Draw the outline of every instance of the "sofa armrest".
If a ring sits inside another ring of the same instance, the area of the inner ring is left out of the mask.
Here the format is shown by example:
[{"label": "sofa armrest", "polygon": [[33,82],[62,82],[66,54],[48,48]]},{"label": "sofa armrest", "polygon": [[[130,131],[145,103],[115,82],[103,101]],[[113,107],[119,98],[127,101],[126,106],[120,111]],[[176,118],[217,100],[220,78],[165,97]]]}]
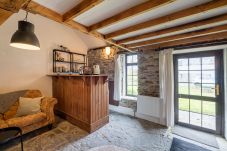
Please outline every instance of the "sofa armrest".
[{"label": "sofa armrest", "polygon": [[54,123],[55,121],[54,109],[54,105],[57,104],[57,99],[49,97],[44,97],[41,101],[41,110],[44,114],[45,112],[47,116],[47,120],[51,123]]}]

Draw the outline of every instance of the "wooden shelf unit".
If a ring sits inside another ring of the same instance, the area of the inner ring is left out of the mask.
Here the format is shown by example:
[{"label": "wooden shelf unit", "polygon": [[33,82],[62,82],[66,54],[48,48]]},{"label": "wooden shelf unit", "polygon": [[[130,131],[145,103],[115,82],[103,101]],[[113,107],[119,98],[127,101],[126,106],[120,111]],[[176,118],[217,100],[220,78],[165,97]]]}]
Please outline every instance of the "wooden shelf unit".
[{"label": "wooden shelf unit", "polygon": [[[72,73],[73,73],[73,65],[76,64],[83,64],[85,66],[87,63],[87,59],[85,58],[87,58],[85,54],[78,53],[74,52],[69,52],[57,49],[54,49],[53,52],[53,73],[59,73],[56,71],[57,63],[64,63],[68,64],[67,63],[69,64],[69,69],[70,67],[69,72]],[[56,56],[57,54],[57,52],[65,53],[69,55],[69,61],[65,61],[65,60],[63,61],[57,60]],[[80,56],[84,57],[83,58],[83,62],[78,62],[74,61],[74,57],[75,55]],[[61,73],[63,73],[62,71]]]}]

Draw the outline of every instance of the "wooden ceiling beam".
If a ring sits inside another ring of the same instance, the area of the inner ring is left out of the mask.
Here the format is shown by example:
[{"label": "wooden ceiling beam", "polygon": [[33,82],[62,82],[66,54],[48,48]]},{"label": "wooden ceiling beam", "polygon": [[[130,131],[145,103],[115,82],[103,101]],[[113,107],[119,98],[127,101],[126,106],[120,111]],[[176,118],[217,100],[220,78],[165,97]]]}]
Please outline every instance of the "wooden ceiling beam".
[{"label": "wooden ceiling beam", "polygon": [[63,15],[63,22],[65,22],[69,21],[78,16],[86,11],[87,11],[92,8],[99,4],[100,3],[104,1],[102,0],[83,0],[83,1],[73,8],[67,12]]},{"label": "wooden ceiling beam", "polygon": [[16,13],[20,10],[21,7],[31,1],[32,0],[1,0],[0,3],[0,8],[2,8],[2,9]]},{"label": "wooden ceiling beam", "polygon": [[2,25],[13,13],[13,12],[5,10],[1,8],[0,9],[0,25]]},{"label": "wooden ceiling beam", "polygon": [[177,46],[185,45],[189,45],[195,43],[200,43],[210,41],[215,41],[220,40],[227,39],[227,32],[219,32],[221,33],[216,33],[208,35],[190,38],[184,39],[168,42],[152,45],[140,47],[141,48],[134,48],[134,50],[140,49],[141,50],[153,50],[165,48],[169,48]]},{"label": "wooden ceiling beam", "polygon": [[22,7],[25,5],[26,5],[31,1],[29,0],[1,0],[0,3],[0,25],[1,25],[12,15],[14,14],[12,13],[17,13],[20,9]]},{"label": "wooden ceiling beam", "polygon": [[156,9],[158,7],[162,7],[160,6],[166,5],[170,3],[176,1],[174,0],[151,0],[149,1],[148,1],[133,7],[118,14],[104,20],[95,24],[90,26],[89,29],[91,31],[97,30],[107,26],[109,26],[113,24],[117,23],[123,20],[125,20],[131,17],[144,13],[153,9]]},{"label": "wooden ceiling beam", "polygon": [[215,24],[219,22],[227,22],[227,14],[223,14],[225,15],[222,15],[206,19],[199,21],[194,22],[182,25],[169,28],[161,30],[148,33],[131,37],[117,41],[118,44],[121,44],[126,43],[132,41],[139,40],[147,38],[151,38],[151,37],[163,35],[175,32],[186,30],[188,30],[196,27],[209,25],[211,24]]},{"label": "wooden ceiling beam", "polygon": [[195,37],[206,35],[213,34],[215,33],[227,31],[227,25],[221,25],[219,26],[218,26],[206,29],[190,32],[176,35],[164,37],[150,40],[134,43],[126,45],[126,47],[131,48],[147,45],[152,45],[157,43],[161,43],[165,42],[178,40],[181,39],[185,39]]},{"label": "wooden ceiling beam", "polygon": [[111,38],[116,37],[122,35],[133,32],[143,29],[148,28],[162,24],[177,20],[187,17],[192,16],[198,14],[204,13],[208,11],[227,6],[227,0],[216,0],[203,4],[193,7],[168,15],[158,18],[154,19],[141,23],[125,28],[108,34],[104,36],[108,39],[109,38]]},{"label": "wooden ceiling beam", "polygon": [[110,44],[114,45],[122,49],[129,51],[131,51],[131,50],[127,48],[120,44],[116,44],[116,42],[110,39],[105,39],[104,35],[101,34],[97,32],[89,32],[86,26],[83,25],[72,20],[65,22],[63,22],[63,17],[59,14],[39,4],[35,2],[31,1],[27,6],[23,8],[25,10],[30,12],[34,14],[38,14],[47,18],[63,24],[69,26],[71,28],[78,30],[82,32],[90,35],[105,41]]},{"label": "wooden ceiling beam", "polygon": [[55,12],[50,9],[43,6],[33,1],[32,1],[23,9],[30,12],[34,14],[40,14],[40,15],[48,18],[57,22],[61,22],[60,23],[62,22],[62,17],[59,13]]}]

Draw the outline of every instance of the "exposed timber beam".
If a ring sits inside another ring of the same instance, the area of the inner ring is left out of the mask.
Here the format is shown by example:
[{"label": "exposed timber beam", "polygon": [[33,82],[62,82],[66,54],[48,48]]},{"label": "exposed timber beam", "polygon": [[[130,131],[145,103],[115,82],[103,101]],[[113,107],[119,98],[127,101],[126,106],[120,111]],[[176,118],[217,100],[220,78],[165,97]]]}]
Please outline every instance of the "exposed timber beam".
[{"label": "exposed timber beam", "polygon": [[120,44],[116,44],[116,42],[110,39],[105,39],[105,37],[101,34],[97,32],[89,32],[87,28],[87,27],[72,20],[71,20],[67,22],[63,22],[62,18],[64,18],[61,15],[39,4],[35,2],[31,1],[27,6],[23,8],[23,9],[35,14],[38,14],[47,18],[58,22],[68,26],[74,29],[78,30],[82,32],[90,35],[105,41],[110,44],[114,45],[122,49],[129,51],[131,51],[131,50],[127,48]]},{"label": "exposed timber beam", "polygon": [[154,19],[141,23],[128,27],[124,29],[119,30],[105,35],[105,38],[111,38],[115,37],[129,33],[137,31],[143,29],[148,28],[162,24],[177,20],[187,17],[192,16],[198,14],[204,13],[218,8],[225,7],[227,6],[227,0],[216,0],[203,4],[193,7],[180,11],[174,13],[158,18]]},{"label": "exposed timber beam", "polygon": [[73,8],[67,12],[63,15],[63,22],[65,22],[69,21],[83,13],[94,7],[103,1],[104,0],[83,0],[83,1]]},{"label": "exposed timber beam", "polygon": [[176,0],[151,0],[149,1],[148,1],[133,7],[128,9],[116,15],[106,19],[102,21],[90,26],[89,29],[91,31],[92,31],[108,26],[119,22],[123,20],[125,20],[129,18],[146,12],[156,8],[160,7],[164,5],[166,5]]},{"label": "exposed timber beam", "polygon": [[220,40],[227,39],[227,32],[219,32],[221,33],[216,33],[208,35],[190,38],[184,39],[168,42],[157,44],[146,46],[141,47],[139,48],[135,48],[136,51],[136,49],[145,50],[153,50],[165,48],[169,48],[177,46],[185,45],[189,45],[194,43],[198,43],[210,41],[215,41]]},{"label": "exposed timber beam", "polygon": [[201,27],[214,24],[225,22],[223,23],[227,23],[227,14],[225,14],[223,15],[217,16],[210,18],[194,22],[178,26],[173,27],[166,29],[161,30],[148,33],[131,37],[117,41],[118,44],[121,44],[126,43],[132,41],[140,40],[142,39],[149,38],[162,35],[168,34],[181,31],[193,29],[193,28],[201,26],[199,27]]},{"label": "exposed timber beam", "polygon": [[19,11],[22,6],[31,1],[32,0],[1,0],[0,3],[0,8],[2,8],[2,9],[10,11],[15,13]]},{"label": "exposed timber beam", "polygon": [[13,13],[13,12],[5,10],[1,8],[0,9],[0,25],[4,23]]},{"label": "exposed timber beam", "polygon": [[0,25],[4,23],[12,14],[13,16],[13,13],[17,13],[20,9],[22,7],[25,5],[26,5],[31,1],[29,0],[1,0],[0,3]]},{"label": "exposed timber beam", "polygon": [[213,28],[204,29],[196,31],[194,31],[186,33],[176,35],[164,37],[150,40],[139,42],[126,45],[126,47],[131,48],[147,45],[153,44],[166,42],[170,41],[174,41],[176,40],[189,38],[201,36],[206,35],[222,32],[227,31],[227,25],[219,25],[221,26],[211,27]]}]

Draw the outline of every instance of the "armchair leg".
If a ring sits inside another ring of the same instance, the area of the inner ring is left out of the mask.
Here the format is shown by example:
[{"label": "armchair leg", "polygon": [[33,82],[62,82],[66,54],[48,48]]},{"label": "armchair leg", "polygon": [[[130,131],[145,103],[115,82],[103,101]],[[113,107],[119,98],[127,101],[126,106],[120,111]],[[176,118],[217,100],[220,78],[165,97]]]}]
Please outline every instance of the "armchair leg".
[{"label": "armchair leg", "polygon": [[50,130],[53,128],[53,124],[49,124],[48,127],[49,131]]}]

